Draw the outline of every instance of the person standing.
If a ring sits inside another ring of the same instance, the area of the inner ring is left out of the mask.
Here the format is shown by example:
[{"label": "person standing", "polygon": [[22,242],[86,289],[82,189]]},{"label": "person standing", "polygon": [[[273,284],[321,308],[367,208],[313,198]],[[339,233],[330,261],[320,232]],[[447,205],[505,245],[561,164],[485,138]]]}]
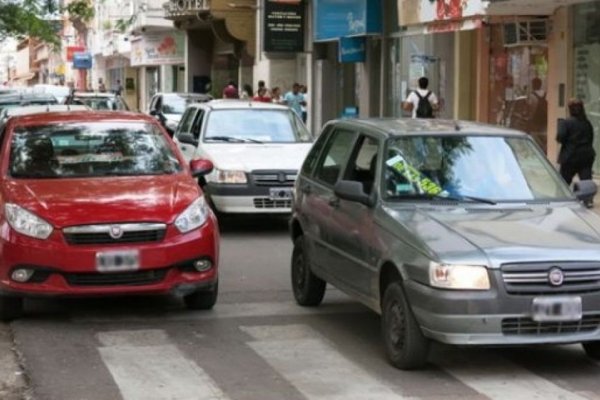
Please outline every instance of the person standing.
[{"label": "person standing", "polygon": [[98,81],[98,88],[99,92],[106,92],[106,85],[104,83],[102,78],[99,78]]},{"label": "person standing", "polygon": [[302,93],[300,93],[300,83],[293,83],[292,90],[286,93],[283,99],[283,104],[288,106],[302,119],[302,106],[306,106],[306,101],[305,103],[304,97]]},{"label": "person standing", "polygon": [[253,90],[251,85],[249,84],[244,84],[242,88],[242,92],[240,98],[246,100],[248,99],[252,99],[254,94],[253,95]]},{"label": "person standing", "polygon": [[283,100],[281,97],[281,91],[279,87],[277,86],[276,86],[272,88],[271,93],[271,98],[273,103],[280,104],[284,101]]},{"label": "person standing", "polygon": [[118,80],[117,78],[116,83],[115,93],[117,96],[121,96],[123,91],[123,87],[119,78]]},{"label": "person standing", "polygon": [[239,97],[237,86],[235,85],[234,81],[230,80],[223,90],[222,95],[223,99],[238,99]]},{"label": "person standing", "polygon": [[412,112],[412,118],[434,118],[434,111],[439,110],[439,104],[437,96],[431,91],[427,89],[429,81],[427,77],[421,77],[418,81],[419,88],[410,92],[406,99],[403,103],[402,108],[406,111]]},{"label": "person standing", "polygon": [[257,91],[257,93],[253,98],[252,100],[255,101],[268,103],[272,102],[272,98],[268,96],[266,87],[260,87]]},{"label": "person standing", "polygon": [[[593,145],[593,127],[586,115],[583,103],[580,99],[572,99],[568,101],[569,118],[559,120],[557,136],[557,140],[561,145],[558,157],[558,162],[560,165],[560,173],[564,180],[570,185],[575,175],[578,175],[580,180],[587,180],[592,179],[592,166],[594,162],[596,154]],[[591,207],[593,202],[586,200],[586,206]]]}]

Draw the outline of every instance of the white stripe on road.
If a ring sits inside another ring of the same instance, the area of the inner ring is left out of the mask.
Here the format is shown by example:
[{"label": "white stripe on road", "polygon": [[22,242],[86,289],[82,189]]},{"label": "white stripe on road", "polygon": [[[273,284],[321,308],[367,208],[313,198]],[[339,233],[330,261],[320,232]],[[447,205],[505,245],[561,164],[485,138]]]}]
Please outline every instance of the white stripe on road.
[{"label": "white stripe on road", "polygon": [[[442,357],[434,362],[464,384],[493,400],[568,400],[583,400],[587,399],[563,388],[502,357],[496,356],[490,357],[490,353],[482,349],[478,351],[470,351],[466,357]],[[453,351],[453,355],[457,353]]]},{"label": "white stripe on road", "polygon": [[293,302],[268,302],[216,304],[214,309],[210,311],[173,310],[166,314],[162,312],[158,314],[146,315],[135,314],[123,315],[108,314],[104,316],[74,316],[71,320],[75,322],[92,322],[96,323],[107,322],[124,322],[147,321],[155,319],[162,321],[174,321],[253,317],[292,316],[298,316],[346,313],[355,313],[368,312],[367,308],[355,302],[345,300],[345,301],[324,304],[317,308],[311,307],[302,307]]},{"label": "white stripe on road", "polygon": [[161,400],[165,399],[190,400],[223,400],[227,398],[212,379],[199,367],[180,352],[176,346],[172,345],[164,331],[160,330],[139,330],[135,331],[123,331],[101,332],[96,335],[102,346],[98,349],[102,358],[118,386],[124,400]]},{"label": "white stripe on road", "polygon": [[397,393],[341,354],[323,337],[317,332],[305,325],[286,325],[282,326],[255,326],[239,327],[245,332],[252,336],[255,340],[247,344],[309,400],[386,400],[390,399],[398,400],[407,398]]}]

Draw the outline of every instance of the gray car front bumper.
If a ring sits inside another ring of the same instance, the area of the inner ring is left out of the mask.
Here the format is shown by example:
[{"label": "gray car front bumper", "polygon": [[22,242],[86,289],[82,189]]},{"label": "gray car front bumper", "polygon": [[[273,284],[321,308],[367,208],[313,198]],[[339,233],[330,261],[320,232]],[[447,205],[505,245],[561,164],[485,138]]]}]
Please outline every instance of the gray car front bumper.
[{"label": "gray car front bumper", "polygon": [[[404,287],[414,314],[425,336],[444,343],[460,345],[510,345],[571,343],[600,340],[600,302],[600,293],[581,293],[584,322],[555,323],[536,323],[531,320],[532,301],[535,296],[525,295],[508,295],[500,288],[487,291],[463,291],[441,290],[410,280],[404,282]],[[528,327],[517,333],[516,330],[503,329],[503,324],[513,324],[519,320],[519,326]]]}]

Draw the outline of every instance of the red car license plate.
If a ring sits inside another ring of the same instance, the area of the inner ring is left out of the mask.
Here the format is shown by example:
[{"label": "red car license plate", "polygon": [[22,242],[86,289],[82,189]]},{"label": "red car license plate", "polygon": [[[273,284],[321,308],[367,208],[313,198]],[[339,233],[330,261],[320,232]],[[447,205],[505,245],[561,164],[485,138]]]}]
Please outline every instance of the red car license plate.
[{"label": "red car license plate", "polygon": [[139,250],[120,250],[118,251],[112,251],[96,252],[96,269],[100,272],[111,272],[130,271],[139,269]]},{"label": "red car license plate", "polygon": [[532,310],[532,319],[537,322],[572,321],[576,321],[582,319],[582,304],[581,297],[573,296],[551,296],[547,297],[537,297],[533,299]]}]

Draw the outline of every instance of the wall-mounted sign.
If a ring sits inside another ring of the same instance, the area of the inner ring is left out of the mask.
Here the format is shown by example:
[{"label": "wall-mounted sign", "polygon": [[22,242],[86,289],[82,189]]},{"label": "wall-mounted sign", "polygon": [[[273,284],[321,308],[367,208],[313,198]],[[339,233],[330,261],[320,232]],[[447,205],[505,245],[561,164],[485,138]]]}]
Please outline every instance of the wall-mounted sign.
[{"label": "wall-mounted sign", "polygon": [[143,34],[140,40],[132,41],[131,46],[131,66],[144,66],[178,64],[185,64],[184,51],[184,44],[185,42],[184,33],[177,31],[171,32],[160,32]]},{"label": "wall-mounted sign", "polygon": [[165,19],[177,19],[181,17],[190,16],[195,16],[199,12],[205,12],[210,10],[210,0],[170,0],[163,4],[163,7],[165,11]]},{"label": "wall-mounted sign", "polygon": [[348,37],[340,38],[339,43],[338,61],[342,63],[346,63],[365,62],[366,58],[366,36],[361,36],[359,37]]},{"label": "wall-mounted sign", "polygon": [[263,33],[264,31],[263,50],[266,52],[304,52],[304,6],[301,0],[265,0],[265,10],[263,16]]},{"label": "wall-mounted sign", "polygon": [[[399,24],[402,26],[419,24],[440,21],[459,21],[464,18],[469,18],[484,15],[489,12],[485,8],[493,2],[478,0],[431,0],[427,1],[421,0],[405,0],[400,2],[398,8]],[[516,5],[511,2],[511,7]],[[498,1],[496,3],[508,3]],[[518,3],[527,3],[523,1]]]},{"label": "wall-mounted sign", "polygon": [[88,52],[77,52],[73,54],[73,68],[76,69],[91,69],[92,67],[92,57],[90,53]]},{"label": "wall-mounted sign", "polygon": [[69,62],[73,61],[73,54],[77,52],[83,52],[85,51],[85,47],[83,46],[67,46],[66,49],[66,58]]},{"label": "wall-mounted sign", "polygon": [[382,9],[381,0],[314,0],[314,41],[321,41],[336,40],[342,37],[372,35],[382,33]]}]

